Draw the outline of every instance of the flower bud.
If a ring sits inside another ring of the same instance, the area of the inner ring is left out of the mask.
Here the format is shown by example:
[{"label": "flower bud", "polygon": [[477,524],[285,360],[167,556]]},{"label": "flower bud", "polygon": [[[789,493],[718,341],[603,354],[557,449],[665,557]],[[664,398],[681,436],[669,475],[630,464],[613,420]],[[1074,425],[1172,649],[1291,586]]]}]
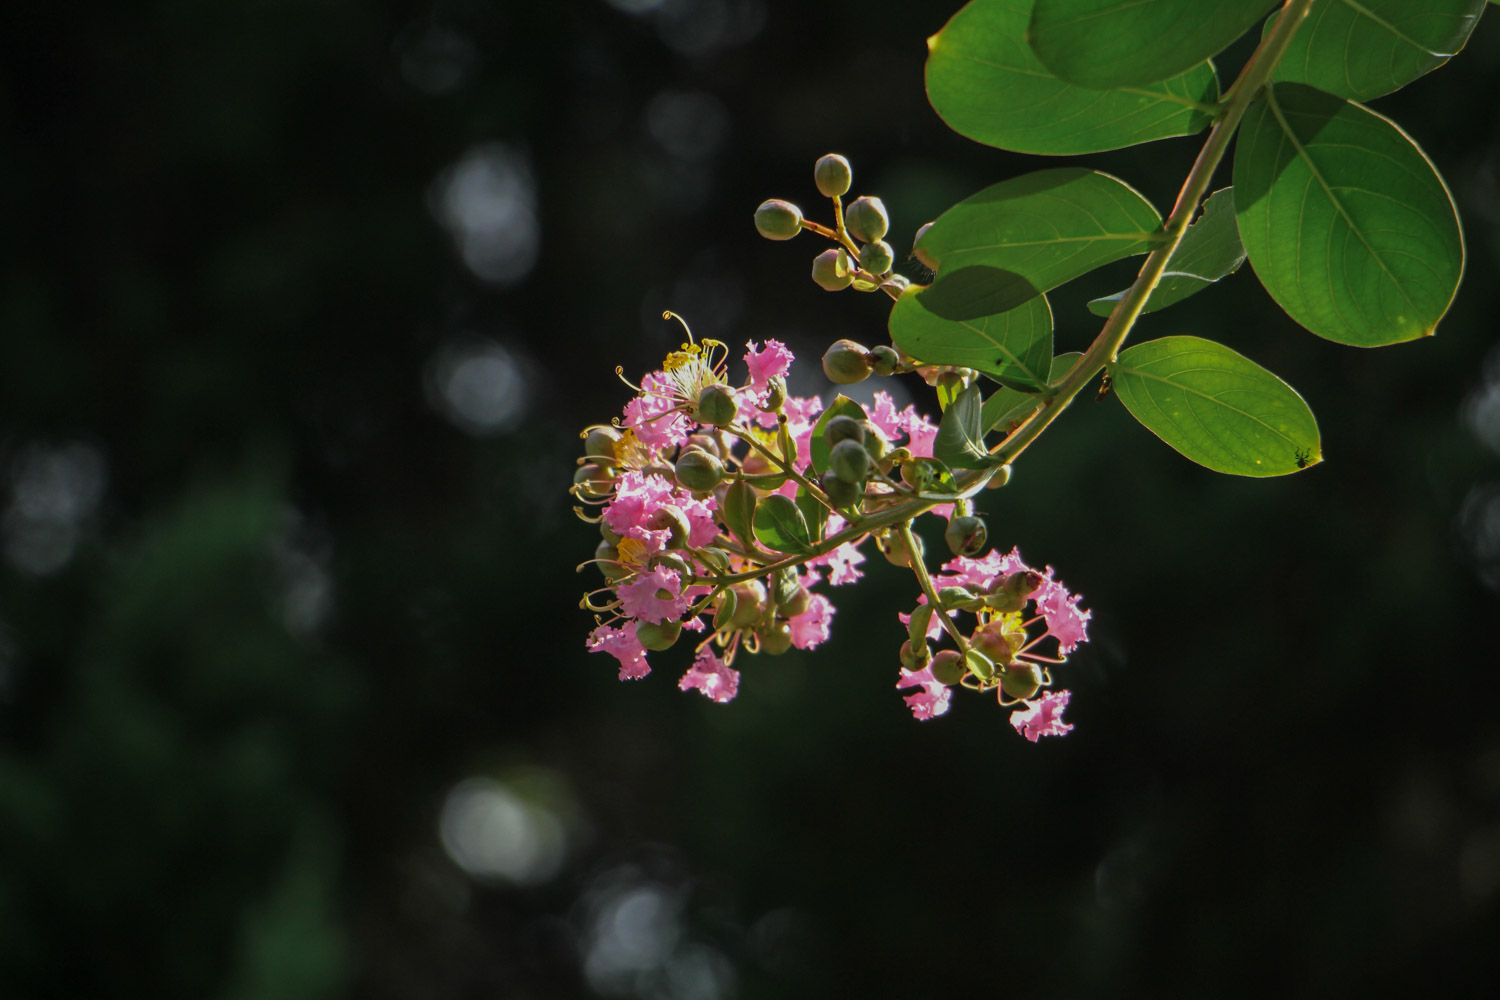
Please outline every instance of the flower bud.
[{"label": "flower bud", "polygon": [[861,196],[850,203],[845,210],[845,223],[847,231],[857,240],[864,243],[882,240],[889,229],[889,218],[883,202],[877,197]]},{"label": "flower bud", "polygon": [[1001,672],[1001,688],[1008,697],[1016,699],[1028,699],[1034,696],[1040,688],[1043,680],[1040,668],[1034,664],[1018,662],[1012,664]]},{"label": "flower bud", "polygon": [[954,516],[949,522],[944,534],[944,538],[952,554],[956,556],[973,556],[982,550],[987,542],[987,528],[983,520],[974,516]]},{"label": "flower bud", "polygon": [[847,251],[831,249],[822,252],[814,258],[811,272],[812,280],[822,288],[829,291],[838,291],[848,287],[853,281],[851,270],[841,262],[841,258],[847,258]]},{"label": "flower bud", "polygon": [[890,270],[894,261],[893,251],[888,243],[878,239],[867,243],[861,247],[859,259],[860,268],[870,274],[879,275],[884,274]]},{"label": "flower bud", "polygon": [[690,435],[688,439],[688,447],[695,447],[713,456],[722,460],[723,454],[719,441],[714,435],[700,432]]},{"label": "flower bud", "polygon": [[779,606],[781,613],[790,618],[804,613],[810,605],[812,595],[806,588],[799,585],[786,600],[782,601]]},{"label": "flower bud", "polygon": [[771,624],[762,631],[757,632],[761,652],[771,655],[782,655],[792,647],[792,636],[789,624],[785,622],[777,622]]},{"label": "flower bud", "polygon": [[674,506],[662,506],[644,523],[647,528],[654,531],[668,530],[670,534],[667,548],[682,548],[686,543],[690,533],[690,525],[684,513]]},{"label": "flower bud", "polygon": [[868,476],[871,463],[871,458],[861,442],[851,440],[837,442],[830,451],[829,468],[838,478],[850,483],[862,484]]},{"label": "flower bud", "polygon": [[853,417],[845,415],[839,415],[830,419],[824,429],[823,440],[831,448],[845,440],[853,440],[859,443],[863,444],[865,437],[865,422]]},{"label": "flower bud", "polygon": [[677,482],[685,489],[697,493],[705,493],[711,491],[723,481],[725,470],[721,461],[713,455],[701,449],[693,448],[685,451],[678,459],[675,466]]},{"label": "flower bud", "polygon": [[841,155],[831,153],[819,158],[815,165],[815,183],[820,193],[826,197],[835,198],[847,193],[852,183],[852,173],[849,161]]},{"label": "flower bud", "polygon": [[592,463],[588,463],[578,468],[574,476],[574,483],[579,489],[580,494],[587,498],[600,499],[609,496],[613,489],[614,477],[608,469]]},{"label": "flower bud", "polygon": [[[881,547],[882,552],[891,564],[901,567],[908,567],[912,565],[912,553],[909,552],[903,536],[894,532],[887,535]],[[913,535],[917,544],[916,559],[922,559],[925,553],[925,547],[921,537]]]},{"label": "flower bud", "polygon": [[767,598],[766,588],[758,579],[735,584],[731,589],[736,599],[736,607],[727,624],[732,628],[742,628],[752,625],[760,619],[765,609]]},{"label": "flower bud", "polygon": [[900,650],[900,657],[902,668],[914,672],[921,669],[930,660],[930,655],[924,647],[920,650],[914,649],[912,641],[904,642]]},{"label": "flower bud", "polygon": [[768,412],[778,411],[786,400],[787,388],[784,376],[771,376],[768,382],[768,389],[766,402],[761,407],[763,411]]},{"label": "flower bud", "polygon": [[893,374],[900,361],[900,356],[894,349],[886,345],[878,345],[870,350],[870,365],[875,374],[885,376]]},{"label": "flower bud", "polygon": [[862,345],[847,339],[840,339],[829,347],[822,359],[823,370],[830,381],[840,384],[854,384],[862,381],[870,375],[870,369],[866,357],[868,352]]},{"label": "flower bud", "polygon": [[844,509],[854,506],[863,496],[862,483],[842,479],[831,468],[820,477],[819,484],[836,508]]},{"label": "flower bud", "polygon": [[637,623],[636,638],[647,651],[661,651],[670,648],[677,640],[681,632],[681,623],[676,621],[665,621],[658,623],[642,621]]},{"label": "flower bud", "polygon": [[1024,607],[1028,599],[1042,584],[1044,577],[1037,570],[1028,569],[1012,573],[997,582],[983,602],[989,607],[1002,611],[1019,611]]},{"label": "flower bud", "polygon": [[620,432],[611,426],[603,425],[596,425],[587,429],[584,446],[585,457],[610,464],[618,462],[615,446],[621,437]]},{"label": "flower bud", "polygon": [[930,664],[930,669],[935,680],[946,686],[951,686],[958,683],[964,677],[965,671],[961,655],[957,650],[949,649],[942,649],[934,655]]},{"label": "flower bud", "polygon": [[767,239],[778,240],[785,240],[793,238],[800,232],[803,218],[799,207],[789,202],[779,199],[767,199],[756,209],[754,220],[758,232]]},{"label": "flower bud", "polygon": [[697,418],[700,422],[722,427],[732,424],[737,415],[737,404],[732,390],[727,386],[719,384],[710,384],[703,388],[697,400],[696,412]]},{"label": "flower bud", "polygon": [[913,255],[919,263],[933,271],[937,271],[937,260],[919,246],[921,240],[934,223],[929,222],[919,228],[914,238]]}]

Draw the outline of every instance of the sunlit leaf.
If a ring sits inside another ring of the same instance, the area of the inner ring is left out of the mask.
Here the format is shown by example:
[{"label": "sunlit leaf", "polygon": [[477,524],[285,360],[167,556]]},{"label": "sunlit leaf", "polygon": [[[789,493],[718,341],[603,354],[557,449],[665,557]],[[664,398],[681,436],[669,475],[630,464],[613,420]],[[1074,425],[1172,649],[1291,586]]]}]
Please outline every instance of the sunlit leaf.
[{"label": "sunlit leaf", "polygon": [[1125,85],[1140,85],[1168,79],[1217,54],[1278,5],[1274,0],[1036,0],[1029,33],[1032,49],[1047,68],[1060,77],[1078,85],[1103,89]]},{"label": "sunlit leaf", "polygon": [[1458,216],[1450,194],[1431,163],[1411,139],[1391,121],[1363,107],[1299,84],[1278,84],[1246,112],[1234,163],[1236,211],[1241,235],[1254,271],[1275,300],[1298,322],[1320,337],[1357,346],[1378,346],[1430,335],[1453,299],[1462,273],[1464,253]]},{"label": "sunlit leaf", "polygon": [[1080,87],[1060,79],[1043,67],[1025,40],[1034,0],[972,0],[930,39],[925,81],[930,102],[946,123],[962,135],[988,145],[1028,153],[1056,155],[1088,153],[1197,132],[1210,124],[1219,93],[1218,77],[1210,63],[1201,62],[1178,75],[1144,87],[1124,87],[1107,91]]},{"label": "sunlit leaf", "polygon": [[1337,95],[1362,101],[1385,95],[1434,70],[1460,51],[1482,14],[1486,0],[1328,0],[1314,5],[1292,40],[1275,73],[1275,80],[1308,84]]},{"label": "sunlit leaf", "polygon": [[1162,240],[1160,215],[1140,194],[1113,176],[1082,168],[1062,168],[1033,172],[988,187],[945,211],[918,240],[918,247],[938,266],[939,279],[919,297],[928,311],[946,319],[963,320],[1000,314],[1111,261],[1149,251]]},{"label": "sunlit leaf", "polygon": [[888,328],[896,348],[927,364],[964,366],[976,369],[1003,383],[1009,382],[1023,388],[1037,389],[1046,376],[1052,353],[1052,315],[1045,296],[1036,297],[1004,313],[967,320],[951,320],[932,314],[921,301],[930,291],[904,295],[891,311]]},{"label": "sunlit leaf", "polygon": [[754,531],[756,539],[765,546],[776,551],[794,554],[805,554],[812,550],[808,526],[802,512],[793,500],[781,494],[772,494],[760,500],[754,516]]},{"label": "sunlit leaf", "polygon": [[[1177,249],[1168,260],[1165,273],[1148,300],[1144,312],[1152,312],[1183,300],[1237,270],[1246,258],[1240,239],[1235,216],[1232,188],[1226,188],[1213,193],[1204,203],[1202,214],[1187,230]],[[1089,301],[1088,308],[1097,315],[1108,316],[1125,292]]]},{"label": "sunlit leaf", "polygon": [[1301,396],[1272,373],[1219,343],[1195,337],[1174,335],[1127,348],[1110,367],[1115,393],[1134,417],[1182,455],[1217,472],[1256,477],[1276,476],[1293,472],[1322,460],[1316,420]]},{"label": "sunlit leaf", "polygon": [[828,470],[831,449],[823,437],[828,424],[834,417],[845,415],[861,421],[866,420],[866,414],[861,405],[841,393],[823,412],[815,423],[810,439],[810,461],[815,472],[820,475]]}]

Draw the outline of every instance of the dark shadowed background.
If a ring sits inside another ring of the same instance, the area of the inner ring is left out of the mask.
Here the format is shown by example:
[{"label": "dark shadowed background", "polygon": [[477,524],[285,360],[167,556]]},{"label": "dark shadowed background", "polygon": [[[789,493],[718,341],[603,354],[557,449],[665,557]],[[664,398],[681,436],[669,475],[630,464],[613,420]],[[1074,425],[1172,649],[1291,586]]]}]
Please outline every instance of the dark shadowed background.
[{"label": "dark shadowed background", "polygon": [[[612,370],[638,378],[681,338],[662,308],[735,345],[776,336],[801,354],[796,391],[825,390],[814,360],[834,338],[882,341],[886,300],[820,291],[807,278],[815,238],[774,245],[754,236],[751,211],[769,195],[815,204],[811,163],[832,149],[853,159],[856,186],[892,207],[894,246],[959,197],[1043,162],[980,147],[946,130],[922,94],[923,42],[960,4],[743,0],[446,0],[423,3],[159,0],[147,3],[34,5],[0,39],[0,997],[659,998],[1477,994],[1500,973],[1500,352],[1500,16],[1493,10],[1455,62],[1375,106],[1409,129],[1447,177],[1468,229],[1469,272],[1436,339],[1372,352],[1335,346],[1298,331],[1244,271],[1220,287],[1142,322],[1141,336],[1192,332],[1220,339],[1291,381],[1320,415],[1326,464],[1272,482],[1221,478],[1177,457],[1112,402],[1080,401],[1018,465],[1011,487],[983,498],[994,542],[1056,569],[1094,611],[1093,638],[1064,670],[1073,734],[1027,744],[990,700],[967,696],[938,721],[914,722],[892,687],[911,577],[880,561],[839,599],[833,638],[818,651],[744,661],[740,697],[724,707],[674,687],[688,651],[658,655],[652,677],[622,686],[610,659],[584,653],[583,562],[598,541],[566,496],[582,426],[614,416],[629,395]],[[1194,138],[1075,160],[1115,172],[1167,208],[1196,150]],[[1128,281],[1129,263],[1055,295],[1059,350],[1082,348],[1098,325],[1081,304]],[[921,383],[894,390],[935,407]]]}]

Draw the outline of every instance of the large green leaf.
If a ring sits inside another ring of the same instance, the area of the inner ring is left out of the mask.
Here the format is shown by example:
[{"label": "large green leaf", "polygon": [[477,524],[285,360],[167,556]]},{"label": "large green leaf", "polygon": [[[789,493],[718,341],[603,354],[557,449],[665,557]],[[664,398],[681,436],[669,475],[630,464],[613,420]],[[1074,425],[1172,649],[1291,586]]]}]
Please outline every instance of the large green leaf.
[{"label": "large green leaf", "polygon": [[1029,33],[1032,49],[1047,68],[1063,79],[1082,86],[1103,89],[1125,85],[1140,85],[1168,79],[1217,54],[1277,5],[1275,0],[1036,0]]},{"label": "large green leaf", "polygon": [[925,81],[931,105],[952,129],[978,142],[1014,151],[1051,155],[1090,153],[1196,132],[1210,124],[1219,95],[1218,75],[1206,60],[1171,78],[1145,87],[1124,87],[1106,91],[1080,87],[1061,80],[1044,68],[1025,40],[1034,0],[972,0],[930,39]]},{"label": "large green leaf", "polygon": [[1218,472],[1257,477],[1288,474],[1322,460],[1316,419],[1300,396],[1272,373],[1219,343],[1195,337],[1174,335],[1127,348],[1110,367],[1115,393],[1134,417],[1165,442],[1191,460]]},{"label": "large green leaf", "polygon": [[[1036,396],[1009,388],[1002,387],[984,401],[981,414],[981,426],[986,434],[997,429],[1006,434],[1012,426],[1018,423],[1040,406],[1042,401]],[[1059,355],[1052,359],[1048,381],[1054,384],[1070,370],[1081,354],[1077,351]]]},{"label": "large green leaf", "polygon": [[[1152,312],[1183,300],[1237,270],[1246,258],[1236,223],[1232,187],[1215,192],[1206,199],[1201,216],[1187,230],[1177,248],[1167,262],[1166,270],[1143,311]],[[1090,301],[1087,306],[1095,315],[1108,316],[1126,292],[1122,292]]]},{"label": "large green leaf", "polygon": [[1052,315],[1045,296],[1038,296],[1004,313],[967,320],[949,320],[931,313],[922,302],[925,292],[904,294],[892,309],[889,320],[890,337],[898,349],[927,364],[964,366],[976,369],[1002,382],[1035,391],[1045,379],[1052,354]]},{"label": "large green leaf", "polygon": [[1296,32],[1273,77],[1279,81],[1306,83],[1339,96],[1366,101],[1394,91],[1443,64],[1463,47],[1485,7],[1483,0],[1328,0],[1314,5],[1305,23]]},{"label": "large green leaf", "polygon": [[1360,106],[1298,84],[1277,84],[1251,106],[1244,120],[1234,163],[1236,210],[1241,236],[1255,272],[1275,300],[1298,322],[1320,337],[1357,346],[1378,346],[1430,335],[1454,298],[1463,268],[1463,243],[1456,209],[1442,179],[1415,143],[1391,121]]},{"label": "large green leaf", "polygon": [[760,543],[776,551],[794,554],[806,554],[812,550],[808,526],[802,512],[793,500],[781,494],[771,494],[761,500],[755,512],[753,526],[755,536]]},{"label": "large green leaf", "polygon": [[840,394],[823,412],[815,423],[810,438],[809,448],[811,465],[815,472],[820,475],[828,470],[831,450],[825,439],[824,434],[828,423],[837,416],[849,416],[856,420],[866,420],[866,413],[860,404],[844,395]]},{"label": "large green leaf", "polygon": [[934,443],[934,457],[953,468],[964,469],[984,469],[996,463],[984,448],[984,429],[981,422],[983,399],[978,385],[971,385],[960,393],[951,405],[944,411]]},{"label": "large green leaf", "polygon": [[916,244],[940,271],[937,281],[920,295],[922,303],[932,314],[959,321],[998,314],[1114,260],[1149,251],[1162,240],[1160,215],[1140,194],[1115,177],[1083,168],[1060,168],[1034,172],[990,186],[953,206],[932,223]]}]

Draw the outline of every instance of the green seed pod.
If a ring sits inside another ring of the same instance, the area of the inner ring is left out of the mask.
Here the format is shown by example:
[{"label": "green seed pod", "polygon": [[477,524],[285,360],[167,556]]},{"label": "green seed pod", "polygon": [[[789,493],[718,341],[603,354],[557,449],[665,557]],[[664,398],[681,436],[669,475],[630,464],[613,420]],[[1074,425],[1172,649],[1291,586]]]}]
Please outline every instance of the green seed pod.
[{"label": "green seed pod", "polygon": [[820,193],[826,197],[835,198],[847,193],[852,183],[852,173],[849,161],[841,155],[831,153],[819,158],[815,165],[815,183]]},{"label": "green seed pod", "polygon": [[677,640],[681,632],[681,623],[676,621],[654,623],[642,621],[637,624],[636,638],[646,650],[661,651],[670,648]]},{"label": "green seed pod", "polygon": [[700,422],[722,427],[731,425],[739,413],[732,389],[724,385],[712,384],[703,388],[697,400],[696,415]]},{"label": "green seed pod", "polygon": [[733,618],[737,611],[738,601],[737,595],[734,588],[723,591],[718,600],[713,618],[713,626],[716,632],[725,629]]},{"label": "green seed pod", "polygon": [[702,449],[687,449],[676,461],[676,480],[683,488],[696,493],[710,492],[724,480],[725,471],[722,461]]},{"label": "green seed pod", "polygon": [[900,356],[894,349],[886,345],[878,345],[870,350],[871,366],[875,374],[885,376],[892,375],[900,362]]},{"label": "green seed pod", "polygon": [[829,347],[822,359],[823,370],[830,381],[840,384],[853,384],[865,380],[870,374],[866,348],[852,340],[842,339],[837,341]]},{"label": "green seed pod", "polygon": [[937,261],[923,249],[919,245],[922,238],[934,224],[929,222],[919,228],[914,238],[913,255],[919,263],[933,271],[937,271]]},{"label": "green seed pod", "polygon": [[736,597],[736,608],[730,618],[728,623],[731,628],[742,628],[753,625],[761,618],[767,604],[767,590],[759,580],[752,580],[736,584],[731,588]]},{"label": "green seed pod", "polygon": [[608,468],[589,463],[578,468],[574,477],[574,483],[579,489],[580,494],[586,498],[599,499],[609,496],[613,489],[614,477]]},{"label": "green seed pod", "polygon": [[982,550],[987,542],[987,527],[982,519],[972,516],[955,516],[949,522],[943,538],[954,556],[973,556]]},{"label": "green seed pod", "polygon": [[985,654],[971,646],[964,661],[968,670],[976,676],[986,681],[990,680],[995,674],[995,665]]},{"label": "green seed pod", "polygon": [[861,247],[859,259],[860,268],[868,273],[876,275],[883,275],[891,269],[894,261],[893,251],[889,244],[881,240],[877,239],[866,243]]},{"label": "green seed pod", "polygon": [[837,477],[849,483],[862,484],[868,476],[872,460],[861,442],[850,440],[837,442],[830,451],[829,468]]},{"label": "green seed pod", "polygon": [[889,230],[889,217],[883,202],[877,197],[861,196],[850,203],[845,210],[845,222],[848,232],[857,240],[864,243],[882,240]]},{"label": "green seed pod", "polygon": [[1028,699],[1034,696],[1040,688],[1043,680],[1041,670],[1034,664],[1017,662],[1010,665],[1001,674],[1001,688],[1008,697],[1018,699]]},{"label": "green seed pod", "polygon": [[782,655],[792,647],[792,637],[789,624],[785,622],[775,622],[762,631],[757,632],[760,644],[760,651],[769,655]]},{"label": "green seed pod", "polygon": [[668,530],[670,535],[667,547],[675,549],[683,547],[687,542],[690,532],[690,525],[685,515],[678,508],[671,506],[662,506],[646,522],[646,527],[653,531]]},{"label": "green seed pod", "polygon": [[846,480],[840,477],[830,469],[820,477],[819,485],[828,496],[831,503],[839,509],[846,509],[858,503],[863,495],[862,484]]},{"label": "green seed pod", "polygon": [[823,289],[830,291],[838,291],[847,288],[853,281],[852,275],[848,269],[840,266],[840,255],[847,256],[845,251],[830,249],[822,252],[814,258],[811,272],[812,280]]},{"label": "green seed pod", "polygon": [[830,419],[824,429],[823,440],[831,448],[845,440],[853,440],[863,445],[865,437],[865,422],[853,417],[845,415],[839,415]]},{"label": "green seed pod", "polygon": [[903,669],[914,672],[923,668],[930,659],[930,655],[924,646],[920,649],[914,649],[912,642],[908,641],[902,644],[900,651],[900,659]]},{"label": "green seed pod", "polygon": [[961,655],[957,650],[949,649],[944,649],[934,655],[929,666],[935,680],[946,686],[956,684],[963,678],[965,671]]},{"label": "green seed pod", "polygon": [[585,457],[611,464],[618,462],[618,457],[615,446],[621,437],[620,432],[611,426],[603,425],[596,425],[587,429],[584,446]]},{"label": "green seed pod", "polygon": [[799,207],[789,202],[779,199],[767,199],[755,211],[755,225],[759,233],[767,239],[778,240],[786,240],[795,237],[801,230],[803,217]]},{"label": "green seed pod", "polygon": [[780,410],[786,399],[787,387],[783,376],[772,376],[768,381],[768,389],[766,402],[762,405],[761,409],[766,412],[774,412]]},{"label": "green seed pod", "polygon": [[615,545],[607,541],[603,541],[596,547],[595,558],[602,561],[595,564],[599,567],[606,581],[612,583],[624,578],[630,574],[630,569],[617,563],[619,555]]}]

